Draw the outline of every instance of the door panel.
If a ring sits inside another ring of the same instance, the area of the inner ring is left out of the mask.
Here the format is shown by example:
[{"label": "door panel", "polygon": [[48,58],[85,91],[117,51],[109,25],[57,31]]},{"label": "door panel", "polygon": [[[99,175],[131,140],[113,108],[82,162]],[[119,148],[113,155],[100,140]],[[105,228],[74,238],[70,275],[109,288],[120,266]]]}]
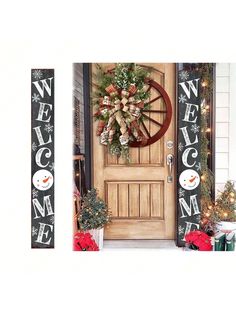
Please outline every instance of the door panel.
[{"label": "door panel", "polygon": [[[152,72],[151,77],[161,85],[165,89],[171,100],[173,112],[172,121],[165,135],[158,141],[149,146],[138,148],[130,148],[131,163],[127,164],[120,158],[107,154],[107,148],[99,143],[99,137],[96,136],[96,122],[93,122],[93,177],[94,185],[99,191],[99,195],[104,198],[112,212],[113,221],[105,230],[105,239],[174,239],[175,215],[175,206],[174,193],[175,181],[173,176],[173,183],[167,183],[167,179],[168,171],[166,163],[166,158],[167,154],[174,154],[174,147],[168,150],[166,143],[170,140],[174,142],[175,120],[175,64],[144,64],[155,68]],[[163,100],[159,99],[151,104],[151,109],[157,110],[164,109]],[[152,134],[160,127],[148,120],[146,124],[147,129]],[[163,114],[151,112],[147,114],[152,118],[162,122],[164,118]],[[155,99],[158,95],[157,91],[152,91],[150,99]],[[115,65],[109,64],[104,64],[105,67],[111,68]],[[92,70],[95,71],[94,65]]]}]

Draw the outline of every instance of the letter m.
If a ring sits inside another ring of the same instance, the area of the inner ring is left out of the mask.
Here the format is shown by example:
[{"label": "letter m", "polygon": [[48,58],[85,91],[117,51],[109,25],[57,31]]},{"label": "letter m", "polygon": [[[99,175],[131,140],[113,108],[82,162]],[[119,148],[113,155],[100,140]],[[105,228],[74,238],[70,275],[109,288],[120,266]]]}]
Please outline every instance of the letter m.
[{"label": "letter m", "polygon": [[[183,218],[188,216],[192,216],[192,212],[193,210],[193,215],[201,214],[200,213],[196,197],[197,195],[197,194],[195,195],[191,195],[190,198],[190,207],[187,203],[184,198],[180,198],[179,201],[181,212],[182,216],[179,218]],[[186,212],[187,215],[185,215]],[[184,212],[185,210],[185,213]]]},{"label": "letter m", "polygon": [[50,200],[50,195],[46,195],[48,196],[44,196],[43,201],[43,205],[42,207],[38,200],[39,199],[33,199],[32,201],[34,209],[35,215],[34,219],[36,219],[40,217],[40,216],[37,215],[37,211],[38,211],[42,217],[45,217],[45,209],[47,209],[47,216],[54,214],[53,211]]}]

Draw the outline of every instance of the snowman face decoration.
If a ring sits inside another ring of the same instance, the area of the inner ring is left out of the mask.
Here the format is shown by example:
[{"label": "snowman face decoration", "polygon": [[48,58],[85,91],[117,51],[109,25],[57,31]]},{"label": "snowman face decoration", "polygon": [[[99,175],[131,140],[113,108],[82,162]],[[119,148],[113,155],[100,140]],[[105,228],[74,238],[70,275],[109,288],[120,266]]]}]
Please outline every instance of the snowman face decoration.
[{"label": "snowman face decoration", "polygon": [[34,174],[33,179],[33,185],[39,190],[44,191],[50,189],[53,184],[53,175],[47,170],[39,170]]},{"label": "snowman face decoration", "polygon": [[183,188],[186,190],[192,190],[196,188],[199,184],[200,183],[200,179],[199,175],[195,170],[189,169],[188,170],[184,170],[181,174],[179,178],[179,182],[182,188]]}]

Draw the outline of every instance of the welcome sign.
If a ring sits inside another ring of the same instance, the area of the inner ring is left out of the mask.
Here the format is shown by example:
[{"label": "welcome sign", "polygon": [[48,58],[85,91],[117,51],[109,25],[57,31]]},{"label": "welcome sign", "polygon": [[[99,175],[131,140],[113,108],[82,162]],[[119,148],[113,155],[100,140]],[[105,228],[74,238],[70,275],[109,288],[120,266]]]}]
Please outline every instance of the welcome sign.
[{"label": "welcome sign", "polygon": [[31,131],[32,145],[31,170],[32,174],[31,183],[32,188],[31,205],[31,224],[32,229],[31,242],[31,248],[54,248],[54,69],[31,69]]},{"label": "welcome sign", "polygon": [[183,71],[179,71],[178,80],[178,150],[177,173],[177,206],[178,210],[177,219],[177,246],[185,246],[184,236],[189,232],[199,228],[200,218],[200,196],[201,172],[200,153],[201,141],[200,137],[201,129],[201,109],[200,86],[200,74],[194,71]]}]

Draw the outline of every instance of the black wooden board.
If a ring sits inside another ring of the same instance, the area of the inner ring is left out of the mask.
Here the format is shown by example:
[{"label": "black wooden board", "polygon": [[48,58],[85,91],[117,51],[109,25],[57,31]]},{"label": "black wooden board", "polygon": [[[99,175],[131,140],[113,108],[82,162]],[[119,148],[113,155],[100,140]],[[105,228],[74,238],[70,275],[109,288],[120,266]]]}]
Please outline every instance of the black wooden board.
[{"label": "black wooden board", "polygon": [[184,246],[185,242],[184,238],[187,233],[194,230],[199,229],[200,215],[200,199],[201,169],[200,157],[201,149],[201,106],[200,83],[200,77],[198,71],[189,71],[183,70],[178,72],[178,92],[177,99],[178,103],[177,110],[177,140],[178,144],[177,169],[177,246]]},{"label": "black wooden board", "polygon": [[32,139],[31,167],[31,248],[54,248],[54,183],[55,179],[54,174],[54,97],[54,69],[31,69],[31,141]]}]

